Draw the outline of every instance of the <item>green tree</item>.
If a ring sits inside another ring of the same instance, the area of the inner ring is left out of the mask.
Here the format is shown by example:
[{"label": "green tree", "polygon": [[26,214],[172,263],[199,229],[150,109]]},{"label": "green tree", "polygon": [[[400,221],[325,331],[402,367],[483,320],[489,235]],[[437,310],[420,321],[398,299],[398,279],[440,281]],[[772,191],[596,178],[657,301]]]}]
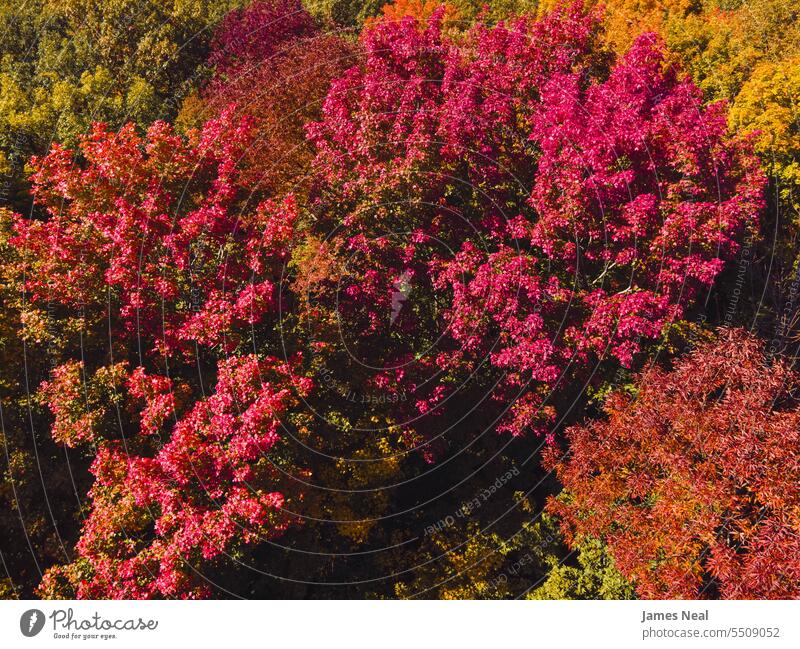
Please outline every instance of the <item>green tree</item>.
[{"label": "green tree", "polygon": [[0,0],[0,177],[0,198],[13,205],[22,201],[24,165],[31,153],[43,153],[52,141],[74,144],[78,135],[86,132],[92,121],[104,121],[116,128],[129,119],[146,124],[160,118],[172,118],[179,108],[182,97],[202,78],[207,47],[213,26],[232,7],[240,4],[240,0],[57,0]]}]

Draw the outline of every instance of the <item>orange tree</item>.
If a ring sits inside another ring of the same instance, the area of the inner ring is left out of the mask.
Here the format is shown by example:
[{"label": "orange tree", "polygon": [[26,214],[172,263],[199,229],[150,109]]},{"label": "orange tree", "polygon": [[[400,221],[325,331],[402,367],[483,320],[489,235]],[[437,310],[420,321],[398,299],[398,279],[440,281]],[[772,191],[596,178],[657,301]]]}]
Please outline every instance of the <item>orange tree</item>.
[{"label": "orange tree", "polygon": [[797,399],[800,375],[781,360],[767,361],[762,344],[740,330],[723,331],[718,341],[704,344],[669,371],[652,368],[637,378],[633,396],[618,392],[606,403],[607,419],[568,429],[569,454],[562,458],[556,446],[547,450],[548,464],[555,469],[566,491],[549,504],[561,517],[570,543],[589,537],[604,539],[621,573],[633,582],[640,596],[648,598],[796,598],[800,593],[800,542],[797,531],[800,520],[800,403]]}]

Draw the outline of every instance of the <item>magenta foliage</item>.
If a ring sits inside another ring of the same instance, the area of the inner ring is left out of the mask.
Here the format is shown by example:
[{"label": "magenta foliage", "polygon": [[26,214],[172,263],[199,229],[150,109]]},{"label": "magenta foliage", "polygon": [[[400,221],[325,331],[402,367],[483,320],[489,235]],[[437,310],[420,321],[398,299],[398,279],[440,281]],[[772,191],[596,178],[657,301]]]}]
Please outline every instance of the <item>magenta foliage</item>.
[{"label": "magenta foliage", "polygon": [[[438,380],[431,379],[431,367],[422,360],[403,374],[412,393],[422,384],[421,373],[429,395],[411,401],[427,415],[446,403],[461,378],[488,362],[496,377],[492,392],[500,405],[516,401],[499,428],[519,435],[529,426],[545,431],[552,411],[545,403],[558,381],[577,378],[606,355],[629,367],[647,342],[658,339],[668,322],[680,317],[738,250],[740,239],[755,225],[765,181],[748,141],[728,138],[722,104],[704,106],[699,90],[665,63],[661,42],[653,34],[640,37],[627,55],[609,67],[595,43],[597,19],[575,6],[554,12],[539,22],[520,21],[491,28],[479,24],[458,39],[442,34],[440,10],[424,25],[412,19],[380,22],[363,36],[367,60],[334,83],[325,104],[324,120],[308,128],[318,148],[316,209],[351,258],[353,284],[339,294],[338,308],[362,331],[383,336],[391,288],[400,275],[417,277],[416,302],[446,303],[439,341]],[[406,321],[410,338],[424,330],[426,321]]]},{"label": "magenta foliage", "polygon": [[[222,560],[238,548],[277,535],[294,519],[283,513],[284,494],[270,456],[291,411],[312,386],[301,374],[299,355],[287,361],[265,354],[244,353],[255,326],[266,336],[277,317],[278,289],[297,234],[298,209],[293,198],[250,205],[247,190],[239,184],[239,160],[249,141],[248,124],[225,113],[186,140],[175,135],[169,126],[157,123],[143,137],[131,125],[114,134],[100,125],[81,143],[81,158],[59,147],[35,163],[34,194],[50,215],[46,221],[15,220],[26,290],[33,306],[48,303],[87,323],[108,322],[112,354],[128,361],[98,368],[89,377],[83,364],[72,361],[56,368],[41,393],[55,416],[53,437],[69,446],[97,444],[91,507],[73,564],[52,569],[41,584],[43,594],[70,593],[80,597],[190,597],[209,593],[202,574],[212,560]],[[205,389],[190,378],[199,370],[208,377]],[[127,372],[130,358],[143,365]],[[104,414],[117,411],[110,425]]]},{"label": "magenta foliage", "polygon": [[251,65],[265,65],[283,46],[300,37],[313,35],[317,31],[313,18],[303,7],[299,0],[257,0],[245,8],[233,11],[226,16],[216,31],[212,43],[212,53],[209,63],[215,67],[218,75],[231,76],[241,73],[242,68]]}]

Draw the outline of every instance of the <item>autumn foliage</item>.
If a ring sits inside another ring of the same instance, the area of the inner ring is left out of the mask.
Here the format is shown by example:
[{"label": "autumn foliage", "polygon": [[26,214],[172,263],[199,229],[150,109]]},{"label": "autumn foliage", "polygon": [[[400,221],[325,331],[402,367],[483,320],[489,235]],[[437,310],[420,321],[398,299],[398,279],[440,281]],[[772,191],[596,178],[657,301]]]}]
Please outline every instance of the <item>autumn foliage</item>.
[{"label": "autumn foliage", "polygon": [[157,122],[142,137],[131,124],[112,134],[100,123],[81,141],[81,162],[75,162],[74,152],[56,145],[46,157],[34,160],[33,191],[37,202],[47,211],[47,220],[16,219],[14,244],[25,253],[19,265],[32,308],[50,299],[68,308],[83,310],[86,315],[104,306],[111,290],[112,340],[136,340],[142,354],[181,352],[191,355],[196,349],[195,343],[232,349],[242,340],[237,328],[258,323],[277,306],[275,294],[281,265],[289,256],[297,210],[291,197],[282,202],[264,201],[243,211],[239,208],[247,190],[238,183],[238,162],[250,139],[248,121],[236,120],[229,111],[184,140],[168,124]]},{"label": "autumn foliage", "polygon": [[[325,103],[323,121],[308,128],[318,152],[313,166],[319,179],[313,205],[328,246],[335,244],[347,258],[348,276],[337,283],[336,307],[350,329],[363,332],[359,344],[385,350],[384,364],[400,365],[411,347],[435,339],[435,348],[398,375],[379,377],[395,389],[416,393],[416,415],[436,414],[471,397],[455,397],[476,367],[495,386],[484,393],[487,408],[498,402],[499,429],[515,434],[548,430],[554,413],[551,395],[556,384],[581,377],[583,370],[607,356],[626,366],[713,281],[727,259],[732,257],[761,207],[764,181],[748,142],[727,137],[722,105],[703,106],[698,90],[665,65],[659,40],[645,35],[602,76],[602,54],[595,49],[596,18],[574,8],[556,12],[539,22],[521,21],[493,28],[478,25],[455,40],[441,32],[441,10],[424,26],[410,18],[380,23],[364,35],[365,63],[334,82]],[[412,284],[418,312],[387,323],[393,286],[403,277]],[[389,325],[399,330],[400,344],[377,345],[374,341],[387,338]],[[437,321],[428,317],[436,303],[441,313]]]},{"label": "autumn foliage", "polygon": [[[157,597],[175,598],[210,596],[209,584],[197,574],[212,560],[229,557],[242,544],[262,542],[282,533],[293,518],[283,512],[284,495],[274,489],[277,471],[265,458],[280,438],[281,422],[288,409],[298,404],[289,385],[308,389],[311,383],[291,381],[291,367],[274,359],[247,356],[220,362],[214,394],[197,402],[174,426],[168,442],[153,456],[137,455],[132,447],[148,446],[140,440],[102,443],[90,470],[96,479],[89,493],[93,506],[76,549],[79,558],[69,566],[56,568],[47,573],[40,588],[43,595],[50,597],[73,593],[80,598],[139,599]],[[132,401],[141,400],[142,435],[153,435],[162,421],[176,417],[171,381],[159,376],[147,376],[140,367],[130,375],[127,388]]]},{"label": "autumn foliage", "polygon": [[[623,2],[614,15],[576,3],[534,10],[523,0],[480,8],[471,1],[326,2],[312,8],[296,0],[256,0],[201,19],[204,34],[181,82],[177,68],[158,96],[180,85],[170,111],[138,110],[139,124],[118,119],[117,109],[25,160],[31,204],[23,211],[0,210],[0,383],[7,464],[0,495],[43,551],[31,561],[10,548],[17,532],[0,531],[8,580],[0,580],[0,594],[57,598],[346,597],[533,598],[774,598],[799,596],[797,370],[780,352],[793,332],[787,324],[768,351],[758,338],[732,327],[745,278],[764,294],[781,289],[752,257],[769,216],[764,136],[750,126],[785,121],[792,89],[777,90],[779,70],[763,61],[730,106],[695,70],[664,25],[695,10],[676,2],[667,19],[655,4],[635,23]],[[47,464],[61,492],[71,484],[77,499],[56,515],[35,503],[34,463]],[[138,82],[126,63],[116,95]],[[790,127],[774,131],[783,148],[794,146]],[[790,306],[772,320],[791,321]],[[770,109],[754,118],[766,96]]]},{"label": "autumn foliage", "polygon": [[652,368],[639,375],[634,396],[617,393],[606,402],[607,419],[568,429],[569,455],[563,459],[555,446],[547,450],[548,460],[564,485],[565,495],[550,501],[551,510],[562,515],[569,540],[585,536],[604,538],[620,571],[634,583],[640,596],[650,598],[795,598],[800,596],[800,547],[797,535],[800,494],[797,487],[800,476],[800,405],[795,397],[800,376],[783,361],[765,358],[763,344],[738,329],[722,332],[720,341],[704,345],[677,363],[673,371]]},{"label": "autumn foliage", "polygon": [[358,47],[350,40],[321,30],[297,0],[278,2],[255,2],[243,10],[232,12],[218,27],[212,42],[208,64],[214,68],[214,76],[185,107],[179,119],[198,125],[232,108],[237,116],[248,116],[254,132],[240,164],[246,185],[253,191],[271,195],[287,192],[302,193],[309,182],[309,165],[314,152],[305,135],[305,124],[319,118],[326,93],[331,82],[357,61]]},{"label": "autumn foliage", "polygon": [[[55,419],[52,433],[56,441],[71,446],[92,442],[98,451],[90,469],[96,480],[89,495],[93,504],[77,549],[79,559],[68,567],[49,572],[41,588],[52,597],[65,582],[78,597],[191,597],[206,592],[189,568],[190,561],[208,561],[240,544],[271,537],[283,531],[291,518],[280,514],[284,498],[276,489],[276,471],[264,457],[278,441],[287,412],[311,387],[311,380],[293,376],[292,361],[235,352],[277,308],[281,271],[294,243],[297,208],[291,197],[280,203],[266,201],[241,210],[243,195],[236,164],[249,138],[247,124],[226,113],[184,141],[167,124],[155,123],[143,137],[131,125],[114,134],[99,126],[81,142],[81,163],[77,164],[71,151],[57,147],[35,164],[34,193],[50,216],[46,221],[17,220],[15,244],[25,251],[19,269],[33,309],[47,300],[92,323],[98,315],[109,322],[118,362],[93,368],[75,360],[57,367],[40,391]],[[187,369],[196,362],[217,378],[208,397],[186,379]]]}]

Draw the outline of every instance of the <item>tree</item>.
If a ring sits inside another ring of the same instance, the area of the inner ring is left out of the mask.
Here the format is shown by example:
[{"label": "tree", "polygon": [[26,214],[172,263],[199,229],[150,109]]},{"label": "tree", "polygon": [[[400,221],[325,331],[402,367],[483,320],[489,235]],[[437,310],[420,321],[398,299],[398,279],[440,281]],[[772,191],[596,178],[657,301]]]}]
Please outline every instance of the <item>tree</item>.
[{"label": "tree", "polygon": [[120,0],[38,0],[23,3],[5,0],[0,5],[1,56],[0,61],[0,172],[10,185],[4,198],[21,207],[25,163],[30,154],[44,154],[52,141],[73,145],[93,121],[106,121],[117,128],[130,119],[148,124],[157,119],[169,119],[176,113],[182,98],[203,78],[202,66],[213,26],[237,1],[215,2],[147,1],[134,4]]},{"label": "tree", "polygon": [[[749,142],[728,138],[722,105],[704,106],[698,89],[665,65],[660,42],[646,35],[608,71],[604,51],[596,49],[596,18],[572,7],[537,21],[490,28],[480,24],[456,41],[441,33],[441,10],[425,25],[411,19],[379,22],[363,36],[367,61],[335,82],[325,103],[323,121],[309,128],[318,150],[314,165],[318,180],[312,205],[318,237],[346,271],[334,283],[320,283],[309,317],[323,328],[336,319],[346,332],[358,332],[336,362],[350,364],[354,375],[387,391],[411,394],[403,419],[418,422],[412,434],[421,440],[434,435],[445,412],[478,402],[498,409],[499,429],[519,435],[530,429],[548,433],[558,398],[554,393],[606,355],[629,367],[648,340],[657,340],[666,324],[680,317],[701,291],[709,288],[762,206],[763,180]],[[366,372],[353,357],[393,370]],[[402,309],[391,301],[406,298],[413,289],[413,308]]]},{"label": "tree", "polygon": [[800,165],[796,156],[800,149],[800,135],[796,126],[800,120],[800,55],[793,58],[788,58],[778,63],[764,62],[754,68],[750,77],[743,85],[730,112],[730,123],[739,131],[757,133],[756,150],[764,162],[764,166],[776,180],[776,189],[782,205],[789,207],[789,215],[800,213],[800,198],[797,193],[800,186]]},{"label": "tree", "polygon": [[[232,593],[253,596],[410,595],[426,590],[445,596],[503,596],[513,592],[497,583],[506,563],[534,553],[530,571],[515,577],[514,592],[529,577],[540,582],[561,546],[555,541],[535,550],[543,534],[531,512],[508,502],[519,491],[528,497],[547,476],[520,469],[580,411],[585,384],[601,385],[623,366],[634,371],[671,323],[687,314],[755,226],[765,184],[750,141],[728,135],[722,105],[705,106],[698,88],[665,61],[663,44],[651,34],[636,41],[627,55],[616,58],[602,45],[599,16],[574,6],[534,19],[443,30],[444,8],[423,19],[390,17],[369,22],[357,46],[323,36],[294,2],[257,4],[224,20],[211,58],[216,76],[197,97],[215,116],[185,136],[161,121],[145,129],[95,124],[74,150],[59,146],[33,161],[32,190],[40,210],[32,217],[9,217],[11,254],[3,265],[27,339],[55,342],[58,352],[37,393],[52,439],[90,462],[94,485],[76,553],[49,571],[39,591],[49,596],[114,597],[192,597]],[[598,537],[585,543],[585,564],[571,562],[538,596],[559,591],[604,595],[627,592]],[[353,65],[298,66],[321,45],[357,55]],[[469,502],[480,502],[453,527],[439,528]],[[299,109],[297,120],[284,130],[280,110]],[[322,111],[302,108],[302,93],[322,102]],[[422,565],[392,579],[407,558]],[[295,177],[310,159],[308,183]],[[413,530],[433,526],[437,533],[413,535]],[[319,118],[301,129],[301,115]]]},{"label": "tree", "polygon": [[[754,257],[769,260],[760,272],[769,279],[756,277],[758,283],[770,282],[770,290],[759,294],[767,296],[768,303],[744,311],[736,322],[752,323],[757,309],[764,327],[776,329],[786,324],[780,322],[797,264],[796,242],[800,220],[800,188],[796,162],[800,153],[796,136],[800,102],[795,71],[800,50],[800,25],[796,4],[788,0],[756,0],[745,2],[737,0],[613,0],[604,2],[608,41],[617,52],[624,52],[633,38],[643,31],[655,31],[663,36],[673,59],[693,78],[709,100],[729,101],[729,126],[742,134],[752,134],[763,166],[770,176],[769,206],[764,221],[765,239],[772,239],[761,247],[756,243]],[[762,316],[772,310],[771,323]],[[797,313],[790,313],[788,320],[796,320]]]},{"label": "tree", "polygon": [[[616,570],[605,546],[596,539],[589,539],[572,553],[565,548],[555,519],[546,512],[534,513],[531,501],[518,493],[515,498],[526,516],[514,531],[510,532],[497,520],[485,522],[470,519],[469,505],[439,523],[439,529],[426,528],[426,543],[421,544],[422,552],[410,553],[401,566],[405,566],[393,595],[404,598],[431,599],[506,599],[513,598],[540,599],[631,599],[634,590]],[[393,563],[386,570],[397,570],[397,564]]]},{"label": "tree", "polygon": [[[276,489],[281,476],[271,457],[288,410],[297,403],[293,390],[303,396],[311,382],[294,379],[292,365],[250,355],[220,361],[214,394],[197,401],[172,428],[169,440],[152,456],[146,438],[159,434],[163,424],[176,416],[177,404],[172,382],[164,376],[150,376],[140,367],[129,375],[127,389],[132,400],[142,400],[140,438],[101,442],[90,470],[96,479],[89,493],[92,506],[76,548],[78,558],[69,565],[48,570],[39,589],[44,597],[114,598],[193,597],[212,595],[215,583],[208,571],[218,564],[233,560],[246,544],[261,543],[280,535],[295,518],[284,511],[285,495]],[[69,394],[59,376],[47,388],[58,423]]]},{"label": "tree", "polygon": [[[586,538],[577,544],[574,551],[567,556],[576,555],[577,561],[562,560],[559,554],[547,556],[548,563],[546,577],[542,579],[540,584],[527,595],[527,599],[543,600],[548,599],[578,599],[583,600],[592,599],[621,600],[635,598],[635,592],[632,586],[618,571],[606,545],[597,539]],[[552,526],[558,527],[553,521]]]},{"label": "tree", "polygon": [[[238,183],[237,162],[249,142],[248,125],[227,112],[184,141],[166,123],[155,123],[143,137],[131,124],[113,134],[100,124],[80,142],[80,155],[56,145],[46,157],[34,160],[33,193],[50,217],[45,221],[15,218],[16,274],[29,299],[27,310],[33,323],[43,304],[59,310],[64,320],[73,320],[80,340],[64,341],[81,356],[57,366],[39,394],[54,416],[52,436],[66,446],[93,449],[91,510],[84,524],[75,562],[48,571],[40,590],[47,596],[111,597],[195,596],[210,592],[201,572],[243,546],[280,534],[293,518],[284,514],[278,442],[312,383],[298,369],[299,357],[276,358],[272,331],[284,265],[291,251],[298,215],[293,199],[248,205],[248,192]],[[97,324],[105,320],[111,328],[104,342]],[[214,390],[196,382],[198,369]]]},{"label": "tree", "polygon": [[[442,10],[427,20],[374,21],[362,36],[366,59],[332,84],[321,122],[308,128],[317,148],[308,235],[295,250],[292,285],[298,301],[299,334],[314,344],[309,357],[319,378],[315,407],[321,421],[337,423],[313,434],[326,454],[361,460],[312,474],[326,476],[325,486],[384,494],[358,509],[368,498],[350,496],[324,509],[332,519],[360,518],[354,551],[404,545],[401,582],[391,595],[499,596],[492,581],[502,573],[498,556],[516,557],[501,544],[525,523],[524,515],[512,509],[506,492],[453,527],[433,534],[402,532],[440,525],[508,469],[508,462],[541,435],[556,435],[555,416],[568,418],[586,380],[610,379],[621,363],[636,367],[648,346],[710,286],[726,259],[736,254],[739,239],[755,225],[764,182],[748,141],[728,137],[722,106],[705,108],[698,89],[665,64],[657,39],[642,39],[626,57],[614,62],[600,44],[595,18],[573,9],[543,19],[493,27],[478,25],[464,35],[441,30]],[[572,565],[548,591],[629,593],[600,549],[589,546],[586,570]],[[397,558],[389,557],[358,577],[394,574]],[[541,477],[530,471],[517,487],[530,491]],[[501,517],[504,525],[483,536],[474,532]],[[393,471],[382,476],[363,460]]]},{"label": "tree", "polygon": [[782,360],[766,361],[760,341],[739,330],[724,331],[718,341],[700,347],[676,362],[674,370],[650,369],[639,376],[634,397],[616,392],[606,403],[607,419],[568,429],[569,455],[563,458],[555,447],[548,450],[547,464],[555,469],[564,486],[564,496],[550,500],[550,509],[562,516],[564,532],[572,545],[587,537],[604,538],[620,572],[633,582],[639,595],[646,598],[695,598],[714,597],[752,599],[797,597],[800,572],[798,537],[798,502],[800,406],[795,394],[800,376]]},{"label": "tree", "polygon": [[51,317],[37,323],[29,322],[31,329],[21,328],[23,299],[14,270],[20,256],[10,241],[13,237],[13,214],[3,209],[0,213],[0,294],[2,302],[0,313],[0,437],[0,546],[0,598],[30,598],[46,566],[69,559],[72,543],[79,531],[77,492],[83,494],[90,486],[82,473],[82,460],[54,444],[48,433],[50,422],[42,416],[32,393],[38,386],[37,377],[45,376],[52,365],[62,360],[58,344],[62,331]]},{"label": "tree", "polygon": [[[25,214],[31,213],[28,177],[30,154],[45,154],[53,141],[73,146],[94,120],[107,120],[111,128],[118,128],[129,118],[145,124],[175,115],[183,96],[205,79],[204,63],[213,25],[237,2],[122,2],[115,0],[0,2],[0,202]],[[0,544],[3,565],[18,596],[30,597],[41,577],[40,570],[55,562],[69,561],[81,520],[79,500],[88,488],[87,459],[81,450],[69,450],[50,439],[48,414],[35,399],[36,388],[52,368],[74,359],[77,336],[90,329],[96,342],[97,324],[66,315],[58,304],[32,310],[18,280],[19,250],[10,242],[12,217],[2,213],[2,317],[0,343],[4,353],[0,381],[5,462],[0,490],[4,505],[3,535]]]},{"label": "tree", "polygon": [[243,10],[231,12],[214,32],[208,63],[214,73],[206,84],[186,101],[177,120],[183,125],[197,126],[221,114],[232,105],[236,106],[236,115],[249,116],[253,130],[252,140],[241,163],[243,180],[251,190],[268,196],[291,192],[297,195],[305,193],[313,150],[305,135],[305,123],[321,118],[321,107],[332,80],[358,61],[358,48],[350,40],[335,34],[326,34],[296,0],[256,1]]},{"label": "tree", "polygon": [[306,0],[304,4],[309,12],[319,21],[336,29],[349,29],[355,32],[370,18],[378,15],[385,2],[381,0]]}]

